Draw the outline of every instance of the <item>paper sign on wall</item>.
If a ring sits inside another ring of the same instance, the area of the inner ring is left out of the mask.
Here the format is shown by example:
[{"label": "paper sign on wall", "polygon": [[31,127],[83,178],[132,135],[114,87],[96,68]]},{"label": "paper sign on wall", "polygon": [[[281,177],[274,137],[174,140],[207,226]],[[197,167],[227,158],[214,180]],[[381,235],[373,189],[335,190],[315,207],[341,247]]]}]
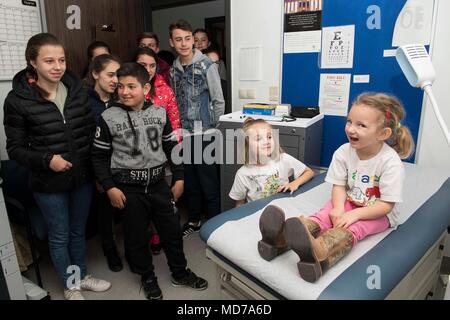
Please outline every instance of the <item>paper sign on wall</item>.
[{"label": "paper sign on wall", "polygon": [[284,0],[284,53],[295,53],[320,52],[321,46],[322,13],[322,0]]},{"label": "paper sign on wall", "polygon": [[351,74],[321,74],[320,79],[320,84],[319,105],[321,112],[326,115],[341,116],[347,116],[348,110],[351,78]]},{"label": "paper sign on wall", "polygon": [[39,9],[36,1],[0,0],[0,80],[11,80],[15,74],[26,66],[25,55],[25,50],[28,39],[33,35],[42,32]]},{"label": "paper sign on wall", "polygon": [[322,35],[321,67],[322,69],[329,68],[353,68],[354,43],[355,31],[355,25],[349,25],[347,26],[329,27],[323,28]]}]

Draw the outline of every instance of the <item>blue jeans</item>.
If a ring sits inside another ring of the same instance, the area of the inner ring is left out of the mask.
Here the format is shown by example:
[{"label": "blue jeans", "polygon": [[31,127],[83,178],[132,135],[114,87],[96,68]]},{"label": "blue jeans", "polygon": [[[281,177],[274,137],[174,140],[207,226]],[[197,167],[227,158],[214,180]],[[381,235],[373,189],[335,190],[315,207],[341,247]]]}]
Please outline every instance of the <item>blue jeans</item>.
[{"label": "blue jeans", "polygon": [[85,249],[85,230],[87,219],[89,214],[93,190],[93,183],[87,183],[71,191],[58,193],[42,193],[34,192],[34,196],[39,207],[40,208],[48,226],[48,238],[50,254],[58,275],[63,282],[64,288],[69,288],[67,281],[72,274],[68,270],[69,266],[74,265],[80,267],[80,279],[84,278],[86,274]]}]

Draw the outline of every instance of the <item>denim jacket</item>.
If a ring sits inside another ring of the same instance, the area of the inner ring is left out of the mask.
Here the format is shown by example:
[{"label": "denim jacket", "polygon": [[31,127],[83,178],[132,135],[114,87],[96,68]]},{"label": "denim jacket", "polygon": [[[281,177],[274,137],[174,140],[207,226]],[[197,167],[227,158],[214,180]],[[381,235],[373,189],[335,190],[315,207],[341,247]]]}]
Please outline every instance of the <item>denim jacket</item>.
[{"label": "denim jacket", "polygon": [[198,50],[194,48],[194,55],[192,63],[183,68],[179,57],[175,60],[170,72],[170,82],[176,96],[182,125],[182,128],[193,132],[195,122],[201,122],[203,130],[213,128],[217,125],[219,118],[224,112],[225,104],[221,86],[220,76],[212,61]]}]

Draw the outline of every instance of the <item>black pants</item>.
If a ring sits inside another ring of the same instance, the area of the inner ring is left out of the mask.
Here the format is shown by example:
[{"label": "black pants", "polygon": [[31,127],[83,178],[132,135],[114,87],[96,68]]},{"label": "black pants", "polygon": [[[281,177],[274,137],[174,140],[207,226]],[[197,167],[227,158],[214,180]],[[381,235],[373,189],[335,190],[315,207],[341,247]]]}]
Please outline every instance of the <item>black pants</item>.
[{"label": "black pants", "polygon": [[114,217],[116,210],[111,204],[109,198],[105,192],[102,193],[96,192],[94,194],[94,200],[98,217],[98,226],[101,237],[102,243],[102,247],[104,252],[116,248],[115,238],[114,233]]},{"label": "black pants", "polygon": [[150,234],[147,230],[151,219],[154,223],[161,239],[161,243],[167,258],[170,270],[176,278],[184,274],[187,264],[183,250],[182,231],[180,225],[179,215],[175,214],[171,199],[171,194],[168,186],[164,179],[149,188],[148,194],[140,193],[134,193],[124,192],[126,199],[125,207],[123,210],[123,220],[124,240],[126,256],[129,264],[132,271],[141,275],[149,275],[154,273],[154,267],[152,261],[152,256],[149,246]]},{"label": "black pants", "polygon": [[184,169],[185,185],[184,196],[188,209],[188,218],[190,222],[197,222],[201,220],[203,204],[206,203],[207,214],[208,218],[214,217],[221,212],[220,203],[220,190],[219,165],[215,163],[211,164],[207,164],[201,156],[201,163],[194,163],[199,161],[198,151],[193,147],[201,143],[202,154],[209,145],[218,143],[213,137],[212,142],[206,141],[202,141],[202,135],[188,137],[190,141],[185,145],[187,139],[184,137],[183,148],[191,148],[191,156],[190,163],[184,163]]}]

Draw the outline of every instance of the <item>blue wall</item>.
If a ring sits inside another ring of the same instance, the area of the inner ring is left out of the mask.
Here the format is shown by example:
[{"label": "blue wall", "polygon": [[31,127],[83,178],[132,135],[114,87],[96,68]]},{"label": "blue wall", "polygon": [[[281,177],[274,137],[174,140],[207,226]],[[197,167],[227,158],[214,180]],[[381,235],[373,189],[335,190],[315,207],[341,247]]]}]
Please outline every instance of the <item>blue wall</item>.
[{"label": "blue wall", "polygon": [[[322,27],[350,25],[355,25],[355,42],[353,68],[319,69],[320,53],[304,53],[284,54],[283,58],[282,95],[282,103],[289,103],[293,106],[317,106],[319,102],[320,73],[350,73],[352,77],[349,104],[361,93],[365,91],[373,91],[390,93],[398,97],[403,103],[407,113],[407,117],[403,124],[409,127],[416,143],[419,129],[423,97],[423,93],[420,89],[411,87],[404,76],[394,57],[383,57],[383,51],[387,49],[396,49],[391,47],[396,19],[407,0],[357,0],[323,0]],[[324,125],[321,166],[328,166],[335,150],[347,140],[344,130],[346,118],[337,116],[325,116]],[[378,5],[381,10],[381,29],[369,30],[366,25],[368,18],[372,15],[365,12],[370,5]],[[370,83],[354,84],[353,77],[355,75],[370,75]],[[414,156],[408,161],[414,161]]]}]

